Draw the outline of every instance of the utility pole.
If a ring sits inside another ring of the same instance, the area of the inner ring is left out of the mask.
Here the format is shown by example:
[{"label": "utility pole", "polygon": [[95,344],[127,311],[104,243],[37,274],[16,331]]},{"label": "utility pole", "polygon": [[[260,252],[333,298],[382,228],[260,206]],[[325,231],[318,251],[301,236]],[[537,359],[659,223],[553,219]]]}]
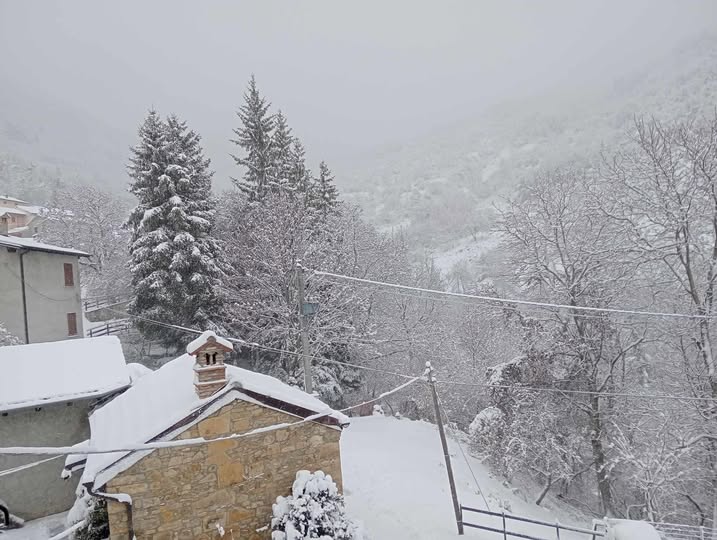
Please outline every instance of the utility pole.
[{"label": "utility pole", "polygon": [[435,384],[434,371],[429,361],[427,364],[427,376],[432,395],[437,423],[443,451],[449,483],[458,531],[459,536],[464,534],[464,529],[462,521],[462,513],[457,494],[450,457],[437,394]]},{"label": "utility pole", "polygon": [[300,328],[302,353],[304,372],[304,379],[305,391],[310,394],[313,392],[311,360],[309,347],[307,318],[305,296],[305,282],[304,269],[299,259],[296,262],[297,271],[298,291],[299,324]]}]

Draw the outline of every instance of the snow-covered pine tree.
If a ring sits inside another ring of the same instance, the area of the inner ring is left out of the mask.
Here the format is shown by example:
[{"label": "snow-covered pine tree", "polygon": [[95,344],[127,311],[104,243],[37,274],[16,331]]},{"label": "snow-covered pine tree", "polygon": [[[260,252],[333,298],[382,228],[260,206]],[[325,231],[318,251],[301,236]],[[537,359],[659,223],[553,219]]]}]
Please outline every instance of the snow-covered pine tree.
[{"label": "snow-covered pine tree", "polygon": [[241,126],[233,131],[237,138],[230,140],[244,151],[245,156],[231,155],[237,164],[246,168],[242,179],[232,179],[236,186],[252,201],[262,200],[269,188],[272,168],[272,134],[274,127],[275,119],[269,112],[270,104],[259,94],[254,76],[252,74],[247,91],[244,95],[245,102],[236,113],[241,122]]},{"label": "snow-covered pine tree", "polygon": [[[221,271],[217,262],[218,250],[216,242],[211,236],[214,212],[211,196],[211,175],[209,161],[203,155],[199,136],[176,117],[170,117],[166,123],[162,122],[155,111],[151,111],[140,129],[140,143],[133,149],[128,169],[132,180],[130,191],[140,200],[129,216],[128,224],[132,232],[130,248],[133,297],[128,309],[132,315],[183,326],[202,329],[213,328],[213,315],[206,308],[219,308],[216,284]],[[137,319],[136,324],[145,337],[160,340],[166,345],[179,345],[188,339],[185,333]]]},{"label": "snow-covered pine tree", "polygon": [[323,160],[319,166],[319,175],[313,179],[311,187],[310,202],[310,206],[324,219],[335,210],[339,203],[338,196],[338,191],[334,183],[334,177],[330,170]]},{"label": "snow-covered pine tree", "polygon": [[270,189],[275,192],[291,192],[296,191],[292,181],[292,175],[294,167],[294,157],[292,151],[293,138],[291,134],[291,130],[283,113],[279,110],[275,117],[275,123],[271,141],[271,149],[272,165],[270,173]]},{"label": "snow-covered pine tree", "polygon": [[309,192],[312,180],[310,170],[306,167],[305,158],[305,148],[299,139],[295,137],[291,148],[292,158],[292,165],[291,184],[295,186],[295,190],[303,194],[306,199]]}]

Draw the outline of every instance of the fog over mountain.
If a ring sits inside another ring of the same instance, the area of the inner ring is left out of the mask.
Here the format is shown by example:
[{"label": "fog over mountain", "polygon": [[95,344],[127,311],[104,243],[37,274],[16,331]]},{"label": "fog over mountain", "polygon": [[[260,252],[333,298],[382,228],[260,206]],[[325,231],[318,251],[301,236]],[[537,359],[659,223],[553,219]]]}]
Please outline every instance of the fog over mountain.
[{"label": "fog over mountain", "polygon": [[[542,108],[541,96],[570,100],[581,107],[614,88],[616,82],[659,61],[676,48],[714,30],[717,12],[714,2],[606,2],[589,5],[575,2],[366,2],[356,3],[323,1],[308,3],[250,2],[124,2],[120,5],[90,1],[37,4],[0,0],[0,46],[4,52],[0,92],[0,139],[2,151],[33,163],[58,167],[66,174],[79,174],[118,189],[125,189],[127,149],[135,141],[137,125],[151,106],[163,114],[177,112],[201,133],[216,172],[215,185],[223,189],[236,172],[229,141],[248,78],[254,72],[263,93],[286,114],[296,134],[302,138],[313,161],[325,159],[338,171],[338,183],[350,189],[357,171],[367,171],[386,147],[395,149],[438,133],[463,138],[453,127],[479,123],[480,113],[502,103],[520,103]],[[361,183],[372,186],[370,177]]]}]

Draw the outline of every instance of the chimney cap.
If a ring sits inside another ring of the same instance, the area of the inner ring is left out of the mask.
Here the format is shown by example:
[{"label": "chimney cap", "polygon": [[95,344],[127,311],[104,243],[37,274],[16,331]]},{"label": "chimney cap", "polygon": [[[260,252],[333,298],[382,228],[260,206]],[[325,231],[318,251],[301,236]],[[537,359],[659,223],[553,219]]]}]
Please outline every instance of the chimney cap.
[{"label": "chimney cap", "polygon": [[233,351],[233,346],[231,342],[224,338],[217,336],[214,331],[209,330],[204,332],[194,340],[188,344],[186,349],[187,353],[194,356],[205,348],[210,347],[217,348],[229,352]]}]

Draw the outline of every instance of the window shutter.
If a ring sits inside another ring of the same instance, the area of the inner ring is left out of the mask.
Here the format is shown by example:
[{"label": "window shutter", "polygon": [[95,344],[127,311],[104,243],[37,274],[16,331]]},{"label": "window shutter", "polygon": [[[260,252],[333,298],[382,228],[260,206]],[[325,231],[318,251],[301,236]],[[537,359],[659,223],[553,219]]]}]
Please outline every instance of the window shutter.
[{"label": "window shutter", "polygon": [[64,263],[64,274],[65,286],[74,286],[74,278],[73,265],[70,263]]},{"label": "window shutter", "polygon": [[77,335],[77,318],[76,313],[67,313],[67,317],[68,335],[71,336]]}]

